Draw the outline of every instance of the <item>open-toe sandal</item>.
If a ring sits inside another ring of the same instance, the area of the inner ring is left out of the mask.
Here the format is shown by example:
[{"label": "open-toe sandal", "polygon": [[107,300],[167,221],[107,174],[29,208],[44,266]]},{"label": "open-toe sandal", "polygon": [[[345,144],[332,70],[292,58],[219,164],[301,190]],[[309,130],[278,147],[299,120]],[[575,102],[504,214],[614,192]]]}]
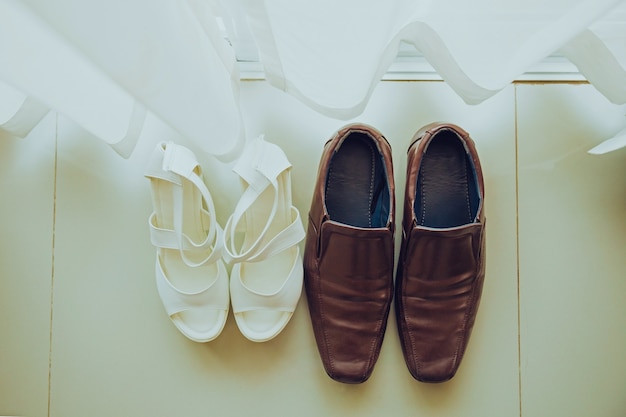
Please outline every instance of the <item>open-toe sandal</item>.
[{"label": "open-toe sandal", "polygon": [[277,145],[266,142],[262,136],[248,143],[234,170],[241,178],[245,189],[232,215],[225,226],[225,257],[233,266],[230,279],[231,302],[237,325],[243,335],[251,341],[260,342],[272,339],[282,331],[291,318],[301,295],[303,284],[303,271],[302,260],[298,243],[304,238],[305,234],[298,210],[292,205],[291,190],[291,165],[283,151]]},{"label": "open-toe sandal", "polygon": [[156,277],[157,289],[166,311],[174,325],[188,338],[197,342],[207,342],[216,338],[223,330],[228,314],[229,300],[228,274],[221,258],[223,253],[223,231],[216,221],[214,205],[210,193],[203,181],[201,168],[194,154],[187,148],[170,142],[158,144],[151,157],[145,175],[150,181],[154,210],[149,219],[149,224],[152,244],[157,247],[156,266]]}]

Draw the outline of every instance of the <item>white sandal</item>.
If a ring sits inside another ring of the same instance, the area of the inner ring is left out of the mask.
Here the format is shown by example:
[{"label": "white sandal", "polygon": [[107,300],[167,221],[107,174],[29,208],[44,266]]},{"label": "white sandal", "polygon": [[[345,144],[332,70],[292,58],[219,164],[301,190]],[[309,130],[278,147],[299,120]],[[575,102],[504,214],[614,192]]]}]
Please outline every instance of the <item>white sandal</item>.
[{"label": "white sandal", "polygon": [[149,218],[152,245],[157,246],[156,269],[157,289],[166,311],[174,325],[188,338],[197,342],[207,342],[216,338],[223,330],[228,314],[229,302],[228,274],[221,258],[223,251],[223,231],[216,221],[214,205],[210,194],[202,179],[202,170],[193,153],[183,146],[162,142],[155,149],[149,162],[145,176],[150,179],[154,211]]},{"label": "white sandal", "polygon": [[[231,272],[230,284],[231,302],[236,322],[242,334],[251,341],[260,342],[272,339],[282,331],[291,318],[301,295],[303,283],[303,266],[298,243],[304,238],[305,233],[297,208],[292,205],[290,172],[291,165],[283,151],[276,145],[266,142],[262,136],[247,145],[234,169],[241,178],[246,188],[232,215],[225,226],[226,251],[225,258],[234,265]],[[238,242],[235,234],[240,231],[245,234]]]}]

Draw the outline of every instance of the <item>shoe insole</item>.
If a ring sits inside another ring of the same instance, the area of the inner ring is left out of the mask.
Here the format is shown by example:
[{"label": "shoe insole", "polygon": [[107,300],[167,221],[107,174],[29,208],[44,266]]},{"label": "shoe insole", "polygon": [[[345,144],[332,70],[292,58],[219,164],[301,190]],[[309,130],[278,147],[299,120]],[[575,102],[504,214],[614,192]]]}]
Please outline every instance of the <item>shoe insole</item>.
[{"label": "shoe insole", "polygon": [[473,166],[460,139],[453,132],[443,131],[433,138],[424,154],[417,180],[416,200],[414,209],[417,223],[423,226],[438,228],[447,228],[472,223],[475,219],[478,199],[476,181]]},{"label": "shoe insole", "polygon": [[332,157],[329,166],[325,192],[326,207],[331,220],[357,227],[383,227],[386,223],[389,211],[389,192],[382,158],[371,138],[365,134],[353,133],[345,139]]}]

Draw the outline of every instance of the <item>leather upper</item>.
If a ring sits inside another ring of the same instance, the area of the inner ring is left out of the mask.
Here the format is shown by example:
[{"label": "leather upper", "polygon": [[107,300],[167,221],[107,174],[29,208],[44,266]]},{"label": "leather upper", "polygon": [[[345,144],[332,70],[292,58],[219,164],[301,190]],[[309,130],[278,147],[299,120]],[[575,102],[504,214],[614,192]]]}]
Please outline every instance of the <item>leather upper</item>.
[{"label": "leather upper", "polygon": [[[346,383],[361,383],[369,378],[379,354],[385,330],[393,292],[394,234],[394,187],[391,148],[383,136],[376,130],[366,125],[354,124],[343,128],[325,145],[320,162],[317,180],[312,199],[304,254],[305,286],[314,333],[322,362],[328,375],[335,380]],[[382,162],[386,189],[385,201],[388,206],[382,211],[388,218],[382,227],[359,227],[333,220],[326,205],[326,197],[329,173],[333,157],[348,137],[355,134],[372,145]]]},{"label": "leather upper", "polygon": [[[413,377],[423,382],[443,382],[454,376],[464,354],[471,332],[480,300],[485,273],[484,204],[484,184],[480,163],[472,140],[465,131],[456,125],[444,123],[434,123],[423,128],[414,137],[408,151],[403,221],[403,235],[396,279],[396,315],[400,339],[407,366]],[[453,132],[461,142],[471,161],[480,200],[473,221],[453,227],[437,228],[420,225],[416,215],[416,203],[418,188],[420,170],[426,150],[434,137],[444,131]]]}]

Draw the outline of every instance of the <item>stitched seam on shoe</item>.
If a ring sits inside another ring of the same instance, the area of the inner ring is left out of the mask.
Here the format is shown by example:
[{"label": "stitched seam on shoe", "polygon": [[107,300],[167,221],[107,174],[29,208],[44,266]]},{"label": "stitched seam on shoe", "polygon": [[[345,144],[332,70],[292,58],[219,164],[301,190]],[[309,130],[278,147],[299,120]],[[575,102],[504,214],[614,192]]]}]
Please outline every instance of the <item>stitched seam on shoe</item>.
[{"label": "stitched seam on shoe", "polygon": [[367,376],[368,372],[372,369],[378,356],[374,357],[374,353],[379,340],[382,346],[382,340],[384,337],[384,332],[386,329],[386,322],[388,319],[388,315],[390,306],[386,306],[386,311],[383,311],[385,316],[382,320],[378,320],[378,330],[376,338],[373,339],[370,347],[368,364],[364,372],[364,377]]},{"label": "stitched seam on shoe", "polygon": [[[321,319],[321,330],[327,357],[328,356],[330,372],[333,374],[335,369],[334,364],[334,359],[329,345],[326,327],[326,322],[322,300],[322,288],[320,272],[320,261],[319,259],[316,266],[318,279],[317,280],[317,295],[319,312]],[[325,195],[328,195],[334,182],[332,181],[334,165],[333,160],[334,155],[331,155],[329,163],[328,175],[326,180],[325,189]],[[322,236],[322,230],[320,226],[318,240],[321,240]],[[327,204],[325,200],[325,205]]]},{"label": "stitched seam on shoe", "polygon": [[335,369],[334,364],[334,358],[331,352],[332,352],[329,346],[328,339],[324,309],[322,306],[322,292],[321,277],[319,273],[319,261],[317,264],[317,275],[318,277],[317,282],[318,288],[317,292],[318,296],[318,303],[319,313],[321,317],[321,325],[324,345],[326,350],[326,354],[329,360],[329,365],[331,373],[334,374]]},{"label": "stitched seam on shoe", "polygon": [[[329,372],[333,375],[335,374],[335,361],[332,354],[332,350],[329,345],[326,323],[325,309],[323,307],[323,302],[321,277],[319,272],[320,268],[320,262],[318,259],[317,266],[317,277],[318,275],[317,284],[318,289],[317,292],[318,296],[317,296],[319,312],[321,320],[320,326],[324,345],[328,359]],[[328,195],[334,183],[333,176],[334,162],[333,164],[334,155],[331,155],[329,163],[329,167],[325,187],[325,195]],[[320,227],[318,239],[321,239],[322,231]],[[338,148],[333,152],[336,153]],[[327,203],[325,200],[325,206]]]},{"label": "stitched seam on shoe", "polygon": [[368,143],[369,148],[371,157],[371,164],[370,187],[369,191],[368,212],[368,226],[372,228],[372,207],[373,195],[375,176],[375,156],[373,148],[371,144],[372,143]]},{"label": "stitched seam on shoe", "polygon": [[328,192],[333,188],[332,186],[334,182],[333,180],[332,182],[334,164],[333,163],[333,154],[330,159],[329,164],[328,174],[326,180],[324,192],[324,204],[327,208],[327,203],[326,196],[331,193]]},{"label": "stitched seam on shoe", "polygon": [[[420,367],[419,362],[416,357],[416,353],[417,351],[416,346],[415,339],[406,319],[406,315],[404,309],[407,307],[402,303],[404,307],[402,311],[402,319],[404,323],[404,327],[406,327],[407,332],[411,346],[410,358],[413,363],[415,371],[418,376],[420,372]],[[402,284],[403,285],[402,292],[403,293],[405,292],[405,288],[407,284],[409,277],[408,273],[408,269],[405,269],[406,274],[405,275]]]},{"label": "stitched seam on shoe", "polygon": [[[456,351],[454,357],[453,366],[451,370],[455,368],[457,365],[461,348],[462,345],[466,343],[467,335],[467,328],[468,318],[476,306],[476,299],[477,297],[476,286],[478,279],[478,270],[477,274],[474,278],[474,282],[472,284],[472,293],[469,305],[466,309],[464,316],[463,325],[463,330],[457,338],[457,344]],[[480,259],[480,254],[477,258],[478,262]]]},{"label": "stitched seam on shoe", "polygon": [[464,152],[465,160],[465,169],[464,171],[466,188],[465,186],[466,199],[468,212],[468,223],[472,222],[472,217],[470,204],[469,193],[468,165],[468,159],[469,155],[468,154]]},{"label": "stitched seam on shoe", "polygon": [[380,336],[382,324],[383,320],[379,320],[378,323],[379,331],[377,332],[377,336],[373,339],[370,346],[369,355],[369,359],[366,367],[363,371],[363,377],[364,379],[367,375],[369,370],[372,369],[375,358],[374,359],[374,354],[376,343],[378,339]]},{"label": "stitched seam on shoe", "polygon": [[461,347],[464,343],[466,339],[467,327],[468,318],[473,307],[475,299],[475,281],[472,285],[472,294],[469,305],[466,309],[464,316],[463,325],[463,329],[457,337],[457,344],[453,362],[450,371],[454,370],[456,368],[459,358]]},{"label": "stitched seam on shoe", "polygon": [[[419,171],[418,172],[418,178],[422,181],[421,192],[421,196],[422,214],[421,219],[419,224],[423,226],[425,224],[426,210],[426,205],[427,207],[426,200],[425,184],[422,178],[427,177],[427,176],[426,172],[421,173],[423,175],[420,175],[422,168],[426,171],[427,167],[428,166],[423,163],[425,161],[422,161],[422,164]],[[417,185],[417,180],[416,182],[416,187]]]}]

